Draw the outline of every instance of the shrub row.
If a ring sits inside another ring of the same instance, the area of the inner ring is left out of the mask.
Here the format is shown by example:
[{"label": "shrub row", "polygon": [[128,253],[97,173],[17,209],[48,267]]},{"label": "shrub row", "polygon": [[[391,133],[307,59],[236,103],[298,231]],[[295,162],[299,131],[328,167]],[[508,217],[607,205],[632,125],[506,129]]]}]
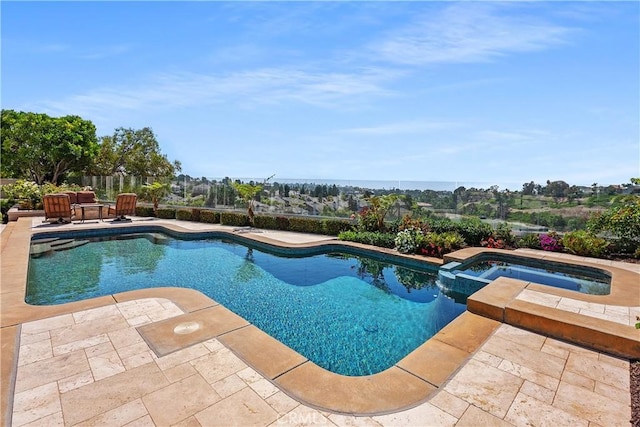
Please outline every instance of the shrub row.
[{"label": "shrub row", "polygon": [[365,231],[344,231],[338,234],[338,239],[340,240],[351,241],[380,247],[391,248],[391,249],[395,247],[395,243],[396,233],[389,233]]}]

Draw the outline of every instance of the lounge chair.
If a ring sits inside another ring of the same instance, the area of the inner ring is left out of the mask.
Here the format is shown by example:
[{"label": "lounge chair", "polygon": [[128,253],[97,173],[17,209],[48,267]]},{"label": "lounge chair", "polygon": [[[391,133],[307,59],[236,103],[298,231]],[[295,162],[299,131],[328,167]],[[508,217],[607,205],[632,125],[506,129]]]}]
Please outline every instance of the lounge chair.
[{"label": "lounge chair", "polygon": [[117,195],[115,207],[109,206],[108,212],[109,216],[114,215],[117,217],[113,221],[130,221],[131,219],[126,217],[126,215],[135,215],[135,211],[137,199],[137,194],[133,193],[122,193]]},{"label": "lounge chair", "polygon": [[[51,194],[43,196],[43,202],[45,213],[45,221],[55,222],[70,222],[75,216],[75,211],[72,205],[68,194]],[[55,219],[55,221],[50,220]]]}]

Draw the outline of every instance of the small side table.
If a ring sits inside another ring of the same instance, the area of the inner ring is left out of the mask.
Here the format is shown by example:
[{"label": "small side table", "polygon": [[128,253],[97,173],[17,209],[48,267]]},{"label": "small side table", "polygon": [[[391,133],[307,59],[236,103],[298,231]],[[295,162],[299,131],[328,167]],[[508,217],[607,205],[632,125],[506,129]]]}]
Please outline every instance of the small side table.
[{"label": "small side table", "polygon": [[90,203],[92,204],[82,204],[76,205],[76,207],[80,207],[81,211],[81,222],[84,223],[85,219],[85,209],[98,209],[98,216],[100,221],[103,221],[103,213],[102,211],[104,206],[107,206],[104,204]]}]

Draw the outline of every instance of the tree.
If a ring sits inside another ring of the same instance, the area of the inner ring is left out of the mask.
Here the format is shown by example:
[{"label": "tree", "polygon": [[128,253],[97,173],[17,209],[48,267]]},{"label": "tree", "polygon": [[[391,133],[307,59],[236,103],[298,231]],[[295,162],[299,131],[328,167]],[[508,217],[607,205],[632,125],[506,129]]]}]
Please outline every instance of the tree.
[{"label": "tree", "polygon": [[592,216],[589,220],[587,226],[588,230],[593,233],[608,232],[619,238],[627,244],[633,244],[637,246],[640,242],[640,197],[631,195],[626,197],[620,205],[612,207],[603,213]]},{"label": "tree", "polygon": [[263,184],[254,184],[250,183],[248,184],[235,182],[233,185],[235,189],[238,193],[242,200],[248,205],[247,212],[249,219],[250,224],[253,226],[254,224],[254,200],[256,197],[262,190],[264,186],[274,175],[264,180]]},{"label": "tree", "polygon": [[145,177],[171,177],[181,170],[181,165],[179,161],[170,162],[165,155],[161,154],[159,144],[151,128],[147,127],[139,130],[117,128],[112,136],[105,136],[100,138],[100,149],[90,172],[95,175],[109,175],[120,174]]},{"label": "tree", "polygon": [[157,214],[158,207],[159,201],[169,193],[171,189],[170,184],[165,182],[157,181],[151,184],[146,184],[142,186],[141,193],[141,198],[152,202],[154,214]]},{"label": "tree", "polygon": [[0,135],[2,164],[2,174],[20,178],[29,178],[42,185],[46,180],[58,185],[64,178],[68,172],[75,172],[82,173],[92,162],[98,151],[95,127],[92,122],[73,115],[56,118],[45,114],[26,112],[17,112],[13,110],[1,110],[1,131]]}]

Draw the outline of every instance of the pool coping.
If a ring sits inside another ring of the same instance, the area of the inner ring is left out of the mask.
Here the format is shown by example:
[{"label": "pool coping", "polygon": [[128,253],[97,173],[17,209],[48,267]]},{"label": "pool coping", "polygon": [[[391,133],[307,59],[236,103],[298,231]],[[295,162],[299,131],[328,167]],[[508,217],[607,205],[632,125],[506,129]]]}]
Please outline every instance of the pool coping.
[{"label": "pool coping", "polygon": [[[629,297],[637,297],[640,274],[610,266],[589,263],[589,265],[609,271],[612,278],[612,293],[606,296],[594,296],[503,278],[498,279],[469,298],[468,310],[391,368],[378,374],[362,377],[348,377],[326,371],[250,324],[237,324],[229,330],[223,328],[215,336],[238,356],[292,397],[311,406],[327,411],[353,415],[377,415],[414,407],[424,402],[436,391],[463,365],[502,322],[627,358],[640,357],[640,332],[629,326],[554,309],[515,299],[523,289],[541,289],[547,293],[615,305],[628,305]],[[30,219],[20,219],[2,232],[2,280],[0,308],[2,332],[2,420],[11,407],[12,391],[11,384],[15,371],[20,324],[29,321],[140,298],[157,297],[173,300],[186,314],[169,320],[165,331],[158,333],[157,340],[173,332],[172,323],[211,314],[206,310],[221,305],[197,291],[183,288],[155,288],[133,291],[55,306],[29,306],[24,300],[31,236],[42,232],[32,229]],[[337,244],[371,250],[370,246],[332,240],[304,243],[285,243],[257,234],[242,234],[244,238],[275,246],[303,248]],[[468,248],[446,256],[444,262],[466,258],[488,250],[483,248]],[[190,230],[173,223],[157,223],[163,227],[180,233],[200,233],[204,230]],[[444,261],[408,255],[406,259],[415,259],[437,265]],[[396,251],[374,248],[377,252],[399,255]],[[544,259],[545,253],[534,256],[517,254],[531,258]],[[130,228],[132,224],[102,226]],[[214,230],[234,236],[232,230]],[[284,361],[274,369],[274,360]],[[186,339],[184,346],[195,343]]]}]

